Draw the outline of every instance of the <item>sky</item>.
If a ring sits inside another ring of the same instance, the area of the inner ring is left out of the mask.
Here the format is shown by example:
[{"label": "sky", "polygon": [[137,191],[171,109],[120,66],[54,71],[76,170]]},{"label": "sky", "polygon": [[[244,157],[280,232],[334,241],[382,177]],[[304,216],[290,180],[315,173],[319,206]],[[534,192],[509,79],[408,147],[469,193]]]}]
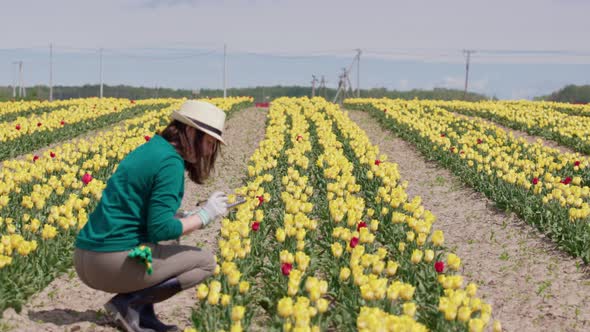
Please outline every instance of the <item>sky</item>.
[{"label": "sky", "polygon": [[[53,45],[53,85],[75,85],[100,82],[100,59],[98,50],[102,48],[102,76],[105,84],[124,84],[194,89],[223,87],[223,48],[227,45],[227,87],[241,87],[263,85],[309,85],[313,75],[326,77],[328,86],[335,87],[343,67],[350,67],[356,49],[361,49],[360,88],[382,87],[401,90],[441,87],[463,89],[465,77],[465,49],[475,51],[470,58],[469,90],[505,99],[527,99],[554,91],[568,84],[590,84],[590,45],[586,36],[590,28],[590,0],[405,0],[374,1],[328,0],[112,0],[92,1],[78,0],[16,1],[0,0],[0,85],[12,85],[17,76],[14,61],[23,61],[24,85],[49,84],[49,43]],[[356,87],[357,67],[352,67],[351,80]]]}]

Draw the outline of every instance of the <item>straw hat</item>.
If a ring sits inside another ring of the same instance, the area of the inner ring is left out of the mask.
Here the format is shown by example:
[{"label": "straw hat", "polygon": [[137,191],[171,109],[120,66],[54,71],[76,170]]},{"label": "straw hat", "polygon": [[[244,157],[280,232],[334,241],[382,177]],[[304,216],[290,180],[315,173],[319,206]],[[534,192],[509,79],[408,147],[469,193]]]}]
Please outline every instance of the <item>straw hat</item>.
[{"label": "straw hat", "polygon": [[206,133],[215,138],[225,145],[225,141],[221,137],[224,129],[224,125],[226,116],[225,112],[214,105],[210,103],[198,100],[188,100],[181,105],[180,109],[173,112],[172,114],[172,118]]}]

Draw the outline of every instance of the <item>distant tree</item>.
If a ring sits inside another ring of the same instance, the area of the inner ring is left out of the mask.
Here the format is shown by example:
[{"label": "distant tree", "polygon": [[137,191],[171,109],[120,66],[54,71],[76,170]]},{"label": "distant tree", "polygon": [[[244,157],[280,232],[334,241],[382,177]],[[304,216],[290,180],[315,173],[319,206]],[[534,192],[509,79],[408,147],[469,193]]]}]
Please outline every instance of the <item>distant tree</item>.
[{"label": "distant tree", "polygon": [[575,85],[568,85],[563,88],[546,96],[542,96],[534,98],[536,100],[543,100],[568,103],[583,104],[590,103],[590,85],[583,85],[579,86]]}]

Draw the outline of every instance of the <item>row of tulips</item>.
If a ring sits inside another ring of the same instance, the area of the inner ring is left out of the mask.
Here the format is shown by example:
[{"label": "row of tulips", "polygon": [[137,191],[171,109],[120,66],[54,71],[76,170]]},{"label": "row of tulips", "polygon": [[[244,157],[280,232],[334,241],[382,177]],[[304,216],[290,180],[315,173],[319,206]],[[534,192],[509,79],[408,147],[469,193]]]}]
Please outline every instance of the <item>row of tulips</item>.
[{"label": "row of tulips", "polygon": [[564,114],[580,116],[590,116],[590,104],[575,104],[562,102],[540,101],[528,101],[522,100],[520,101],[501,101],[501,103],[508,104],[518,104],[525,105],[532,104],[536,106],[539,105],[547,110],[552,111],[556,111],[564,113]]},{"label": "row of tulips", "polygon": [[[419,196],[409,200],[399,179],[397,165],[388,162],[369,141],[365,133],[334,105],[322,99],[300,99],[282,98],[274,101],[269,113],[265,138],[251,158],[246,184],[235,192],[246,197],[248,201],[222,223],[216,274],[212,280],[197,286],[196,294],[199,301],[193,315],[194,328],[189,331],[237,331],[252,329],[298,331],[342,330],[378,331],[383,330],[464,330],[481,331],[491,320],[491,307],[476,296],[477,287],[473,284],[464,287],[463,278],[455,273],[460,267],[460,260],[454,253],[445,257],[443,245],[444,237],[441,231],[430,232],[435,217],[422,207]],[[497,321],[494,329],[502,329]]]},{"label": "row of tulips", "polygon": [[138,102],[121,99],[108,98],[110,99],[96,99],[73,104],[44,113],[31,115],[27,117],[20,117],[12,121],[0,123],[0,161],[30,152],[57,142],[73,138],[88,131],[101,128],[124,120],[136,117],[151,109],[164,107],[169,105],[175,100],[167,99],[143,100]]},{"label": "row of tulips", "polygon": [[[77,232],[85,223],[88,215],[98,202],[106,181],[118,164],[131,150],[147,141],[169,121],[171,112],[181,104],[182,100],[176,100],[171,106],[147,112],[142,116],[128,120],[111,130],[92,137],[62,144],[34,158],[29,157],[22,159],[4,161],[0,170],[0,312],[9,307],[19,308],[28,296],[47,285],[56,275],[71,266],[71,255],[73,251],[73,240]],[[232,98],[231,100],[215,99],[211,101],[231,113],[252,104],[251,98]]]},{"label": "row of tulips", "polygon": [[35,114],[41,114],[49,111],[85,103],[97,98],[89,98],[87,99],[74,99],[55,101],[51,102],[47,101],[16,101],[0,102],[0,122],[11,121],[19,117],[23,117]]},{"label": "row of tulips", "polygon": [[590,113],[583,115],[568,115],[552,108],[545,103],[525,102],[477,102],[451,101],[421,101],[422,106],[432,109],[439,107],[457,113],[489,119],[514,129],[526,131],[530,134],[539,136],[556,141],[563,145],[585,154],[590,153]]},{"label": "row of tulips", "polygon": [[484,193],[497,203],[499,207],[515,211],[526,221],[533,224],[555,241],[562,248],[573,255],[581,257],[585,262],[590,261],[590,206],[589,202],[590,186],[589,158],[577,154],[561,153],[540,143],[530,144],[523,139],[516,139],[496,126],[477,119],[467,119],[441,108],[426,107],[421,101],[405,101],[381,99],[350,99],[345,102],[345,107],[369,111],[386,127],[398,133],[405,139],[414,143],[424,154],[449,168],[477,190]]}]

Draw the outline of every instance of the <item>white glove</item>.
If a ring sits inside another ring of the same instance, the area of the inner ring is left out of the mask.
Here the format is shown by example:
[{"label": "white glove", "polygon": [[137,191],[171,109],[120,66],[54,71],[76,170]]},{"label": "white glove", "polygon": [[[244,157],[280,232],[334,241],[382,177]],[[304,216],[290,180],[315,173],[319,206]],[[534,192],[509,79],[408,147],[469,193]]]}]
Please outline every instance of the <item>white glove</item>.
[{"label": "white glove", "polygon": [[227,198],[226,194],[220,191],[215,191],[209,198],[203,207],[199,212],[203,225],[205,226],[218,217],[227,215],[228,211],[227,206]]}]

